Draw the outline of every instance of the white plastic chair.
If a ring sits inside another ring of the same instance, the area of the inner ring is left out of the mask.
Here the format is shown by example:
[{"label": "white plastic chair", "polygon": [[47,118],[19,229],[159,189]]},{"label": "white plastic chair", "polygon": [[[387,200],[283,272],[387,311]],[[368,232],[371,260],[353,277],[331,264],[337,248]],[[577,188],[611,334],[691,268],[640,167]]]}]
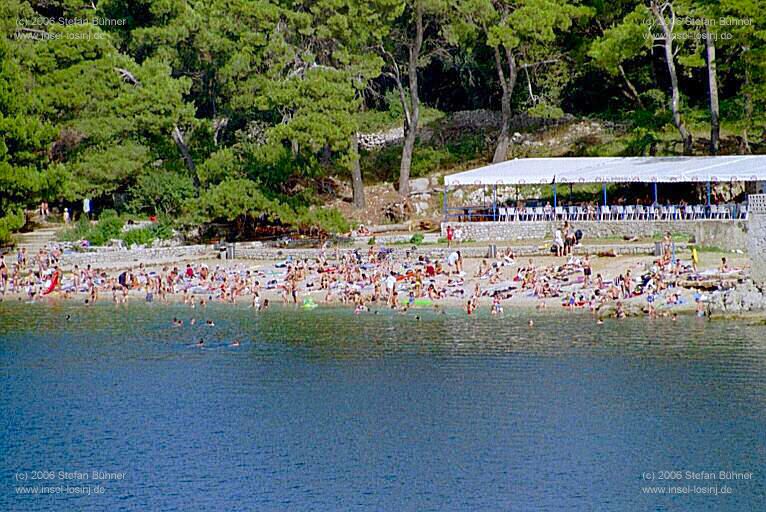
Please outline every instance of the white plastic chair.
[{"label": "white plastic chair", "polygon": [[625,210],[624,206],[620,205],[615,205],[617,206],[613,206],[613,212],[616,220],[624,220],[625,216]]},{"label": "white plastic chair", "polygon": [[611,211],[608,205],[602,205],[600,208],[600,217],[601,221],[606,219],[611,220]]},{"label": "white plastic chair", "polygon": [[720,205],[719,208],[719,212],[720,218],[725,219],[730,219],[732,218],[731,209],[728,205]]},{"label": "white plastic chair", "polygon": [[625,208],[624,213],[625,219],[630,220],[634,220],[635,218],[635,207],[631,205],[626,205]]},{"label": "white plastic chair", "polygon": [[741,205],[739,209],[739,219],[747,219],[748,217],[748,209],[746,205]]},{"label": "white plastic chair", "polygon": [[535,207],[534,212],[534,220],[543,220],[545,216],[544,209],[543,207]]},{"label": "white plastic chair", "polygon": [[567,215],[565,211],[564,207],[558,206],[555,209],[555,219],[558,220],[565,220],[567,219]]}]

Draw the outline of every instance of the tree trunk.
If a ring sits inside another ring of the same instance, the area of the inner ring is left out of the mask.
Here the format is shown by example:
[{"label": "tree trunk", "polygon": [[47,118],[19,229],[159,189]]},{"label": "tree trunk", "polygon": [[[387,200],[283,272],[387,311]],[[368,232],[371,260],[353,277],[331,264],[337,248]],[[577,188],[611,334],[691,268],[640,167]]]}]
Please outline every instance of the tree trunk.
[{"label": "tree trunk", "polygon": [[748,133],[749,127],[752,121],[753,107],[752,95],[750,91],[750,78],[749,65],[745,62],[745,82],[744,87],[745,91],[744,95],[745,103],[745,125],[743,129],[743,141],[745,153],[749,154],[751,151]]},{"label": "tree trunk", "polygon": [[673,124],[678,130],[682,140],[684,148],[684,154],[691,154],[693,150],[693,142],[691,133],[688,131],[681,117],[680,108],[680,93],[674,59],[673,44],[673,29],[669,26],[664,14],[664,9],[668,7],[671,11],[671,24],[674,25],[675,21],[675,15],[672,9],[672,4],[667,3],[660,7],[656,0],[651,1],[651,9],[656,19],[663,31],[664,46],[666,62],[671,81],[672,96],[671,97],[671,107]]},{"label": "tree trunk", "polygon": [[493,158],[493,163],[497,163],[505,161],[507,157],[510,140],[511,104],[511,99],[515,84],[517,74],[515,60],[511,51],[506,48],[505,51],[509,68],[507,79],[504,72],[499,47],[495,47],[494,52],[496,68],[502,91],[501,102],[502,125],[495,152]]},{"label": "tree trunk", "polygon": [[177,125],[174,125],[172,133],[172,137],[182,155],[184,161],[193,178],[195,188],[200,189],[200,184],[199,177],[196,170],[196,167],[182,133]]},{"label": "tree trunk", "polygon": [[405,136],[400,167],[399,188],[399,195],[405,199],[409,194],[409,179],[413,152],[416,139],[419,119],[419,97],[417,73],[418,69],[418,62],[422,46],[424,33],[423,18],[423,8],[421,2],[418,2],[415,9],[415,39],[409,47],[408,78],[408,83],[410,95],[410,110],[409,122],[405,123]]},{"label": "tree trunk", "polygon": [[404,198],[409,197],[409,177],[416,138],[415,132],[411,131],[405,135],[401,159],[399,185],[399,195]]},{"label": "tree trunk", "polygon": [[627,87],[630,92],[627,96],[631,99],[635,101],[639,107],[643,108],[644,106],[639,94],[636,88],[625,72],[623,65],[619,63],[618,68],[625,83]]},{"label": "tree trunk", "polygon": [[713,156],[717,154],[719,150],[720,127],[719,114],[719,107],[715,48],[715,43],[708,28],[706,31],[706,48],[709,88],[710,103],[711,125],[710,152]]},{"label": "tree trunk", "polygon": [[352,162],[351,167],[353,198],[353,204],[355,208],[360,209],[366,206],[362,176],[360,164],[360,160],[358,146],[358,134],[354,133],[351,137],[351,152]]}]

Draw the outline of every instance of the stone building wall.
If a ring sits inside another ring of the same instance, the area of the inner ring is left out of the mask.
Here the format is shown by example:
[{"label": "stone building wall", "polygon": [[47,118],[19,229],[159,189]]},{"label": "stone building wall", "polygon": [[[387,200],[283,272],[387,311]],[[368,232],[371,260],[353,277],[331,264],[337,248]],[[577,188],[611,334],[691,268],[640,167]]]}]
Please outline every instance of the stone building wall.
[{"label": "stone building wall", "polygon": [[[747,246],[747,222],[740,220],[680,220],[678,221],[572,221],[573,228],[583,230],[584,241],[605,238],[621,238],[625,236],[649,237],[669,231],[675,235],[693,237],[697,243],[729,249],[737,249],[744,250]],[[463,240],[487,241],[510,240],[529,240],[552,239],[555,229],[562,226],[562,221],[550,222],[442,222],[441,227],[442,236],[446,236],[446,228],[448,224],[457,229],[461,229]]]},{"label": "stone building wall", "polygon": [[756,283],[762,284],[766,283],[766,194],[749,195],[749,206],[750,210],[748,224],[748,250],[751,260],[751,276]]}]

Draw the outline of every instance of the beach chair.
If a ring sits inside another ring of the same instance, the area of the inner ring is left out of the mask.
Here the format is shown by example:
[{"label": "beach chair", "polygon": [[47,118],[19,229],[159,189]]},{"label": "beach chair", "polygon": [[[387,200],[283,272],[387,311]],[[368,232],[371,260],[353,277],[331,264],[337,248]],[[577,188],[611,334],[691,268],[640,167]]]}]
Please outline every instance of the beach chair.
[{"label": "beach chair", "polygon": [[508,207],[507,209],[506,207],[506,212],[507,216],[506,221],[516,221],[517,219],[517,211],[515,207]]},{"label": "beach chair", "polygon": [[533,216],[534,214],[534,220],[544,220],[545,216],[544,208],[542,207],[536,207],[535,206]]},{"label": "beach chair", "polygon": [[610,207],[606,205],[602,205],[600,208],[600,220],[611,220],[611,212]]},{"label": "beach chair", "polygon": [[639,220],[642,220],[646,218],[646,208],[642,205],[636,205],[635,210],[635,218]]},{"label": "beach chair", "polygon": [[719,218],[724,219],[732,219],[732,215],[730,206],[728,204],[726,205],[720,205],[719,208]]},{"label": "beach chair", "polygon": [[626,220],[635,220],[635,213],[636,215],[635,207],[632,205],[627,205],[626,207],[625,205],[624,215]]},{"label": "beach chair", "polygon": [[558,220],[565,220],[567,219],[567,215],[565,211],[564,207],[557,206],[555,209],[555,219]]},{"label": "beach chair", "polygon": [[704,210],[703,206],[699,205],[695,205],[693,208],[692,213],[692,219],[699,219],[704,217]]},{"label": "beach chair", "polygon": [[613,206],[613,212],[616,220],[624,220],[625,216],[625,210],[624,206],[620,205],[615,205],[617,206]]},{"label": "beach chair", "polygon": [[710,205],[710,219],[718,219],[719,217],[719,210],[718,205]]},{"label": "beach chair", "polygon": [[574,220],[579,220],[578,213],[578,208],[575,206],[569,206],[567,209],[567,214],[569,219]]}]

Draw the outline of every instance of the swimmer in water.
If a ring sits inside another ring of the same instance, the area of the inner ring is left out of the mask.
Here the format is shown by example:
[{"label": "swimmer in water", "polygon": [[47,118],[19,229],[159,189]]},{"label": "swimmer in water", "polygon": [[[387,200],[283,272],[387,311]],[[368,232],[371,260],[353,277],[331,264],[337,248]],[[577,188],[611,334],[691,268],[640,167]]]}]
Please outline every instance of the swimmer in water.
[{"label": "swimmer in water", "polygon": [[207,320],[206,323],[207,326],[211,327],[215,326],[214,322],[211,320]]},{"label": "swimmer in water", "polygon": [[201,338],[200,338],[196,345],[198,346],[196,347],[203,347],[204,345],[204,340]]},{"label": "swimmer in water", "polygon": [[239,340],[235,340],[231,345],[233,347],[239,347],[240,345],[240,344]]}]

